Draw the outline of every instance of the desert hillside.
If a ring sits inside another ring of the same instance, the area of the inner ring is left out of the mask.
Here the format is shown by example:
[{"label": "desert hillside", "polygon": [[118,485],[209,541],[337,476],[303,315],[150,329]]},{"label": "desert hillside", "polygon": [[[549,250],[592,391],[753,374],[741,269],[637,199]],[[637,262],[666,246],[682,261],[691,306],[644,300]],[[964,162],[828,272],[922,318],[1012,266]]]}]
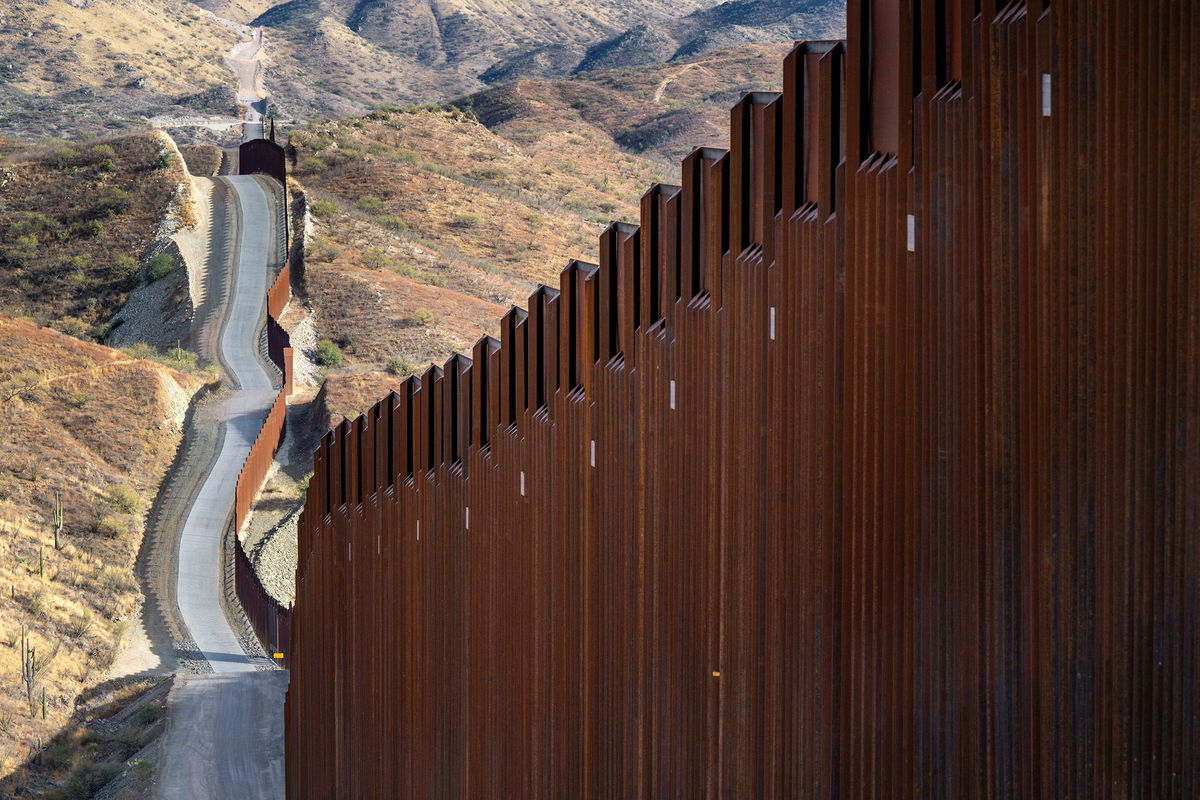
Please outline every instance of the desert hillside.
[{"label": "desert hillside", "polygon": [[[563,75],[572,71],[590,48],[635,24],[666,25],[680,15],[715,4],[710,0],[647,0],[634,4],[603,0],[454,0],[435,2],[429,0],[294,0],[278,4],[251,21],[253,25],[266,27],[272,37],[283,40],[310,79],[330,82],[338,95],[361,103],[435,100],[480,87],[483,81],[533,74]],[[404,77],[405,81],[388,85],[387,75]],[[363,64],[356,57],[372,58]]]},{"label": "desert hillside", "polygon": [[213,141],[226,137],[236,103],[224,58],[234,44],[247,38],[253,25],[266,32],[262,63],[275,114],[287,120],[360,115],[377,105],[438,102],[521,80],[541,80],[651,64],[684,65],[688,59],[733,47],[840,35],[845,25],[843,0],[736,0],[719,4],[713,0],[648,0],[634,4],[605,0],[298,0],[90,0],[86,2],[17,0],[0,11],[0,133],[32,139],[48,135],[76,139],[156,125],[169,127],[188,140]]},{"label": "desert hillside", "polygon": [[306,289],[320,335],[338,344],[342,357],[333,374],[385,369],[400,375],[471,345],[482,334],[495,332],[499,318],[511,303],[522,303],[540,282],[556,283],[558,273],[571,258],[595,260],[595,238],[609,220],[633,218],[641,193],[650,183],[670,178],[665,162],[625,153],[599,129],[549,129],[519,145],[457,110],[378,110],[365,118],[313,125],[291,132],[297,159],[296,175],[307,189],[316,232],[307,252]]},{"label": "desert hillside", "polygon": [[562,80],[523,80],[485,90],[454,102],[473,111],[486,126],[522,145],[534,144],[557,131],[588,131],[611,142],[616,148],[664,160],[674,172],[680,159],[695,146],[724,146],[728,140],[729,109],[744,92],[778,90],[782,83],[777,67],[792,45],[788,43],[743,45],[681,59],[675,62],[597,70]]},{"label": "desert hillside", "polygon": [[185,0],[96,0],[92,2],[16,0],[0,5],[0,132],[33,140],[46,136],[81,138],[128,129],[146,128],[146,118],[211,113],[230,115],[234,112],[230,75],[221,57],[243,37],[241,26],[229,23]]},{"label": "desert hillside", "polygon": [[178,153],[160,133],[143,134],[15,151],[0,159],[0,313],[13,317],[26,317],[76,336],[104,338],[109,322],[124,303],[131,288],[160,277],[175,269],[178,262],[169,256],[154,259],[146,249],[172,225],[191,222],[185,187],[188,178]]},{"label": "desert hillside", "polygon": [[730,0],[719,4],[709,5],[656,24],[635,24],[616,36],[596,44],[575,67],[576,72],[680,60],[691,56],[739,45],[808,39],[815,40],[843,37],[845,27],[845,0]]},{"label": "desert hillside", "polygon": [[[202,381],[161,365],[23,321],[0,317],[0,585],[4,586],[0,638],[0,672],[5,682],[0,695],[0,775],[32,756],[37,740],[48,741],[73,713],[79,692],[101,683],[128,631],[128,621],[140,598],[132,568],[141,541],[143,519],[174,456],[190,400]],[[21,681],[21,629],[43,665],[31,688]],[[55,549],[54,501],[57,492],[62,497],[63,529]],[[78,766],[65,750],[52,756],[63,760],[52,771],[65,773]],[[42,716],[42,688],[46,697],[45,720]]]}]

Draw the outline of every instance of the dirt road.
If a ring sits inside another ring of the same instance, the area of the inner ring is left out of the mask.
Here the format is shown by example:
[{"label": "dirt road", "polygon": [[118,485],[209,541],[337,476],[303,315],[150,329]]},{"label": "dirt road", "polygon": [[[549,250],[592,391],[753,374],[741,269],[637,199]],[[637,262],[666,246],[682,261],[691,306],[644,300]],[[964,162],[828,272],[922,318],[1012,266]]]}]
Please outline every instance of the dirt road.
[{"label": "dirt road", "polygon": [[263,37],[262,28],[254,29],[252,38],[233,47],[226,55],[226,63],[236,76],[238,81],[237,98],[243,121],[243,142],[265,137],[263,121],[267,110],[267,92],[264,84],[262,66]]}]

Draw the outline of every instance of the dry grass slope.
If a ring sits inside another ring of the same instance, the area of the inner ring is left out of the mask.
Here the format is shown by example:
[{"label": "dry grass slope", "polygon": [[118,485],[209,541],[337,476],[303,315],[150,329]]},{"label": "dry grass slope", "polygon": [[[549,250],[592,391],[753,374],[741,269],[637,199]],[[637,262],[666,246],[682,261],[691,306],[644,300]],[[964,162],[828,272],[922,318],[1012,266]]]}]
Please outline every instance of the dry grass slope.
[{"label": "dry grass slope", "polygon": [[[182,422],[192,395],[201,387],[200,379],[26,322],[0,317],[0,601],[5,607],[0,619],[0,775],[28,757],[37,739],[48,740],[71,714],[78,694],[103,679],[140,597],[132,569],[141,538],[143,519],[180,441]],[[31,709],[19,680],[21,628],[49,665],[34,690],[36,707]],[[65,524],[58,551],[54,547],[53,503],[56,491],[61,494]],[[46,693],[46,719],[42,720],[41,687]]]},{"label": "dry grass slope", "polygon": [[221,57],[242,37],[239,26],[220,21],[187,0],[92,0],[86,3],[57,0],[18,0],[0,5],[0,131],[31,140],[52,136],[79,139],[145,128],[148,116],[190,116],[207,113],[232,114],[232,104],[214,102],[213,93],[227,92],[233,83]]},{"label": "dry grass slope", "polygon": [[695,146],[723,146],[727,143],[730,108],[744,92],[779,90],[778,63],[791,47],[790,43],[746,45],[668,63],[595,71],[567,80],[521,81],[483,91],[456,102],[474,111],[482,122],[505,137],[526,145],[534,145],[560,131],[586,129],[611,140],[614,147],[665,160],[674,174],[678,161]]},{"label": "dry grass slope", "polygon": [[[308,190],[318,234],[307,258],[306,286],[322,336],[335,340],[344,354],[343,372],[392,369],[381,381],[394,380],[428,361],[445,359],[454,349],[467,349],[481,335],[496,332],[499,318],[511,303],[522,303],[539,283],[551,283],[570,259],[595,260],[595,238],[609,220],[634,218],[642,189],[667,172],[665,163],[624,153],[599,130],[551,131],[523,146],[499,135],[458,111],[414,109],[375,111],[367,118],[315,124],[292,132],[290,141],[297,146],[298,176]],[[354,391],[331,385],[327,395],[353,397]],[[375,395],[373,387],[358,396],[364,406]],[[336,411],[353,412],[353,399]]]}]

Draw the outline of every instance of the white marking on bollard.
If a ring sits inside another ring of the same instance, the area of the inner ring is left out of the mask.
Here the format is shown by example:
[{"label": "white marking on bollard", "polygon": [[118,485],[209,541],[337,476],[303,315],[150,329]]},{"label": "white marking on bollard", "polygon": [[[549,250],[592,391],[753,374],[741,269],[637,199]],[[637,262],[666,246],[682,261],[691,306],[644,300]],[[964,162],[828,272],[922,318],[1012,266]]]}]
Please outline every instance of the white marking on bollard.
[{"label": "white marking on bollard", "polygon": [[464,529],[469,530],[470,520],[469,507],[465,507],[464,514]]},{"label": "white marking on bollard", "polygon": [[595,440],[590,440],[590,466],[595,468],[596,464],[596,445]]},{"label": "white marking on bollard", "polygon": [[774,306],[769,307],[769,320],[768,318],[769,326],[769,340],[775,340],[775,336],[776,310]]},{"label": "white marking on bollard", "polygon": [[381,554],[381,535],[377,535],[377,554]]},{"label": "white marking on bollard", "polygon": [[907,217],[907,250],[910,252],[915,252],[916,242],[915,216],[910,213]]},{"label": "white marking on bollard", "polygon": [[420,539],[420,519],[416,520],[416,538],[418,542]]},{"label": "white marking on bollard", "polygon": [[675,380],[671,380],[669,384],[669,408],[672,410],[676,409],[676,384]]},{"label": "white marking on bollard", "polygon": [[1051,117],[1052,107],[1052,79],[1050,73],[1042,73],[1042,116],[1047,117]]},{"label": "white marking on bollard", "polygon": [[525,474],[522,470],[520,473],[520,495],[525,497]]}]

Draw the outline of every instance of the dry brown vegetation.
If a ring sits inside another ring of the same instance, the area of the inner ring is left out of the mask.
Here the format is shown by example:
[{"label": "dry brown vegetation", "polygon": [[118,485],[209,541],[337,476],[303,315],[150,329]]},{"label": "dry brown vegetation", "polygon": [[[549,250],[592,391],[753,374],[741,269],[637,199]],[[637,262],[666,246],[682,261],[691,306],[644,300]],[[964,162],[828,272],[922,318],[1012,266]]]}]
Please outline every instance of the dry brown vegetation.
[{"label": "dry brown vegetation", "polygon": [[470,346],[479,336],[496,332],[499,318],[510,304],[523,302],[539,283],[557,284],[557,275],[571,258],[595,260],[595,238],[609,220],[634,218],[641,192],[666,171],[666,163],[622,153],[609,139],[591,130],[551,132],[532,146],[519,146],[455,110],[378,110],[367,118],[315,124],[292,132],[290,141],[297,146],[298,176],[307,189],[318,235],[307,253],[306,286],[322,337],[337,341],[345,357],[343,371],[381,370],[391,365],[391,379]]},{"label": "dry brown vegetation", "polygon": [[673,19],[696,9],[715,5],[717,0],[642,0],[635,4],[610,0],[525,0],[519,3],[490,0],[402,0],[386,3],[351,3],[340,0],[299,0],[277,4],[253,23],[265,25],[269,39],[280,44],[274,54],[268,52],[270,69],[287,90],[279,93],[281,102],[331,110],[359,110],[372,104],[440,100],[483,87],[480,76],[496,69],[524,74],[567,74],[583,57],[587,48],[630,26]]},{"label": "dry brown vegetation", "polygon": [[520,145],[536,146],[559,131],[589,131],[623,149],[668,160],[673,165],[695,146],[726,146],[728,139],[729,109],[745,92],[778,90],[782,84],[778,65],[792,44],[782,43],[743,46],[663,64],[598,71],[567,80],[520,81],[481,92],[457,102],[473,110],[484,124]]},{"label": "dry brown vegetation", "polygon": [[219,23],[187,0],[123,0],[119,2],[70,3],[63,0],[16,0],[5,4],[0,21],[0,74],[12,88],[36,95],[47,95],[85,88],[125,85],[138,78],[145,78],[149,90],[172,93],[192,93],[208,87],[228,85],[230,78],[220,56],[239,40],[239,32]]},{"label": "dry brown vegetation", "polygon": [[[499,318],[512,303],[522,305],[539,282],[556,286],[558,273],[573,258],[596,261],[597,235],[610,220],[635,221],[640,196],[652,183],[677,181],[677,155],[689,144],[719,146],[727,143],[729,99],[748,89],[768,89],[778,83],[778,61],[788,46],[748,46],[675,64],[606,72],[571,81],[526,81],[474,96],[468,103],[491,127],[454,108],[382,108],[363,118],[317,123],[292,131],[291,141],[297,148],[297,175],[307,188],[318,234],[308,251],[307,287],[321,336],[339,344],[345,359],[328,377],[324,397],[331,420],[355,414],[413,371],[469,348],[480,335],[497,333]],[[658,119],[685,110],[692,121],[639,156],[624,150],[618,140],[638,123],[648,130]]]},{"label": "dry brown vegetation", "polygon": [[[27,758],[39,738],[46,742],[67,720],[81,691],[98,683],[111,665],[128,621],[141,598],[132,569],[141,538],[144,517],[179,443],[183,414],[202,381],[163,366],[22,321],[0,318],[0,602],[6,607],[0,618],[0,775]],[[34,691],[35,707],[31,709],[19,680],[21,659],[19,638],[22,626],[43,659],[55,653]],[[59,549],[54,549],[54,494],[61,494],[64,522]],[[46,720],[41,717],[41,686],[46,691]]]},{"label": "dry brown vegetation", "polygon": [[[128,290],[144,277],[139,258],[154,239],[156,228],[176,200],[186,176],[178,157],[166,147],[160,134],[150,133],[82,143],[45,146],[12,155],[0,168],[0,315],[29,318],[77,336],[103,337],[104,325],[125,302]],[[179,215],[186,221],[188,210],[180,206]]]}]

